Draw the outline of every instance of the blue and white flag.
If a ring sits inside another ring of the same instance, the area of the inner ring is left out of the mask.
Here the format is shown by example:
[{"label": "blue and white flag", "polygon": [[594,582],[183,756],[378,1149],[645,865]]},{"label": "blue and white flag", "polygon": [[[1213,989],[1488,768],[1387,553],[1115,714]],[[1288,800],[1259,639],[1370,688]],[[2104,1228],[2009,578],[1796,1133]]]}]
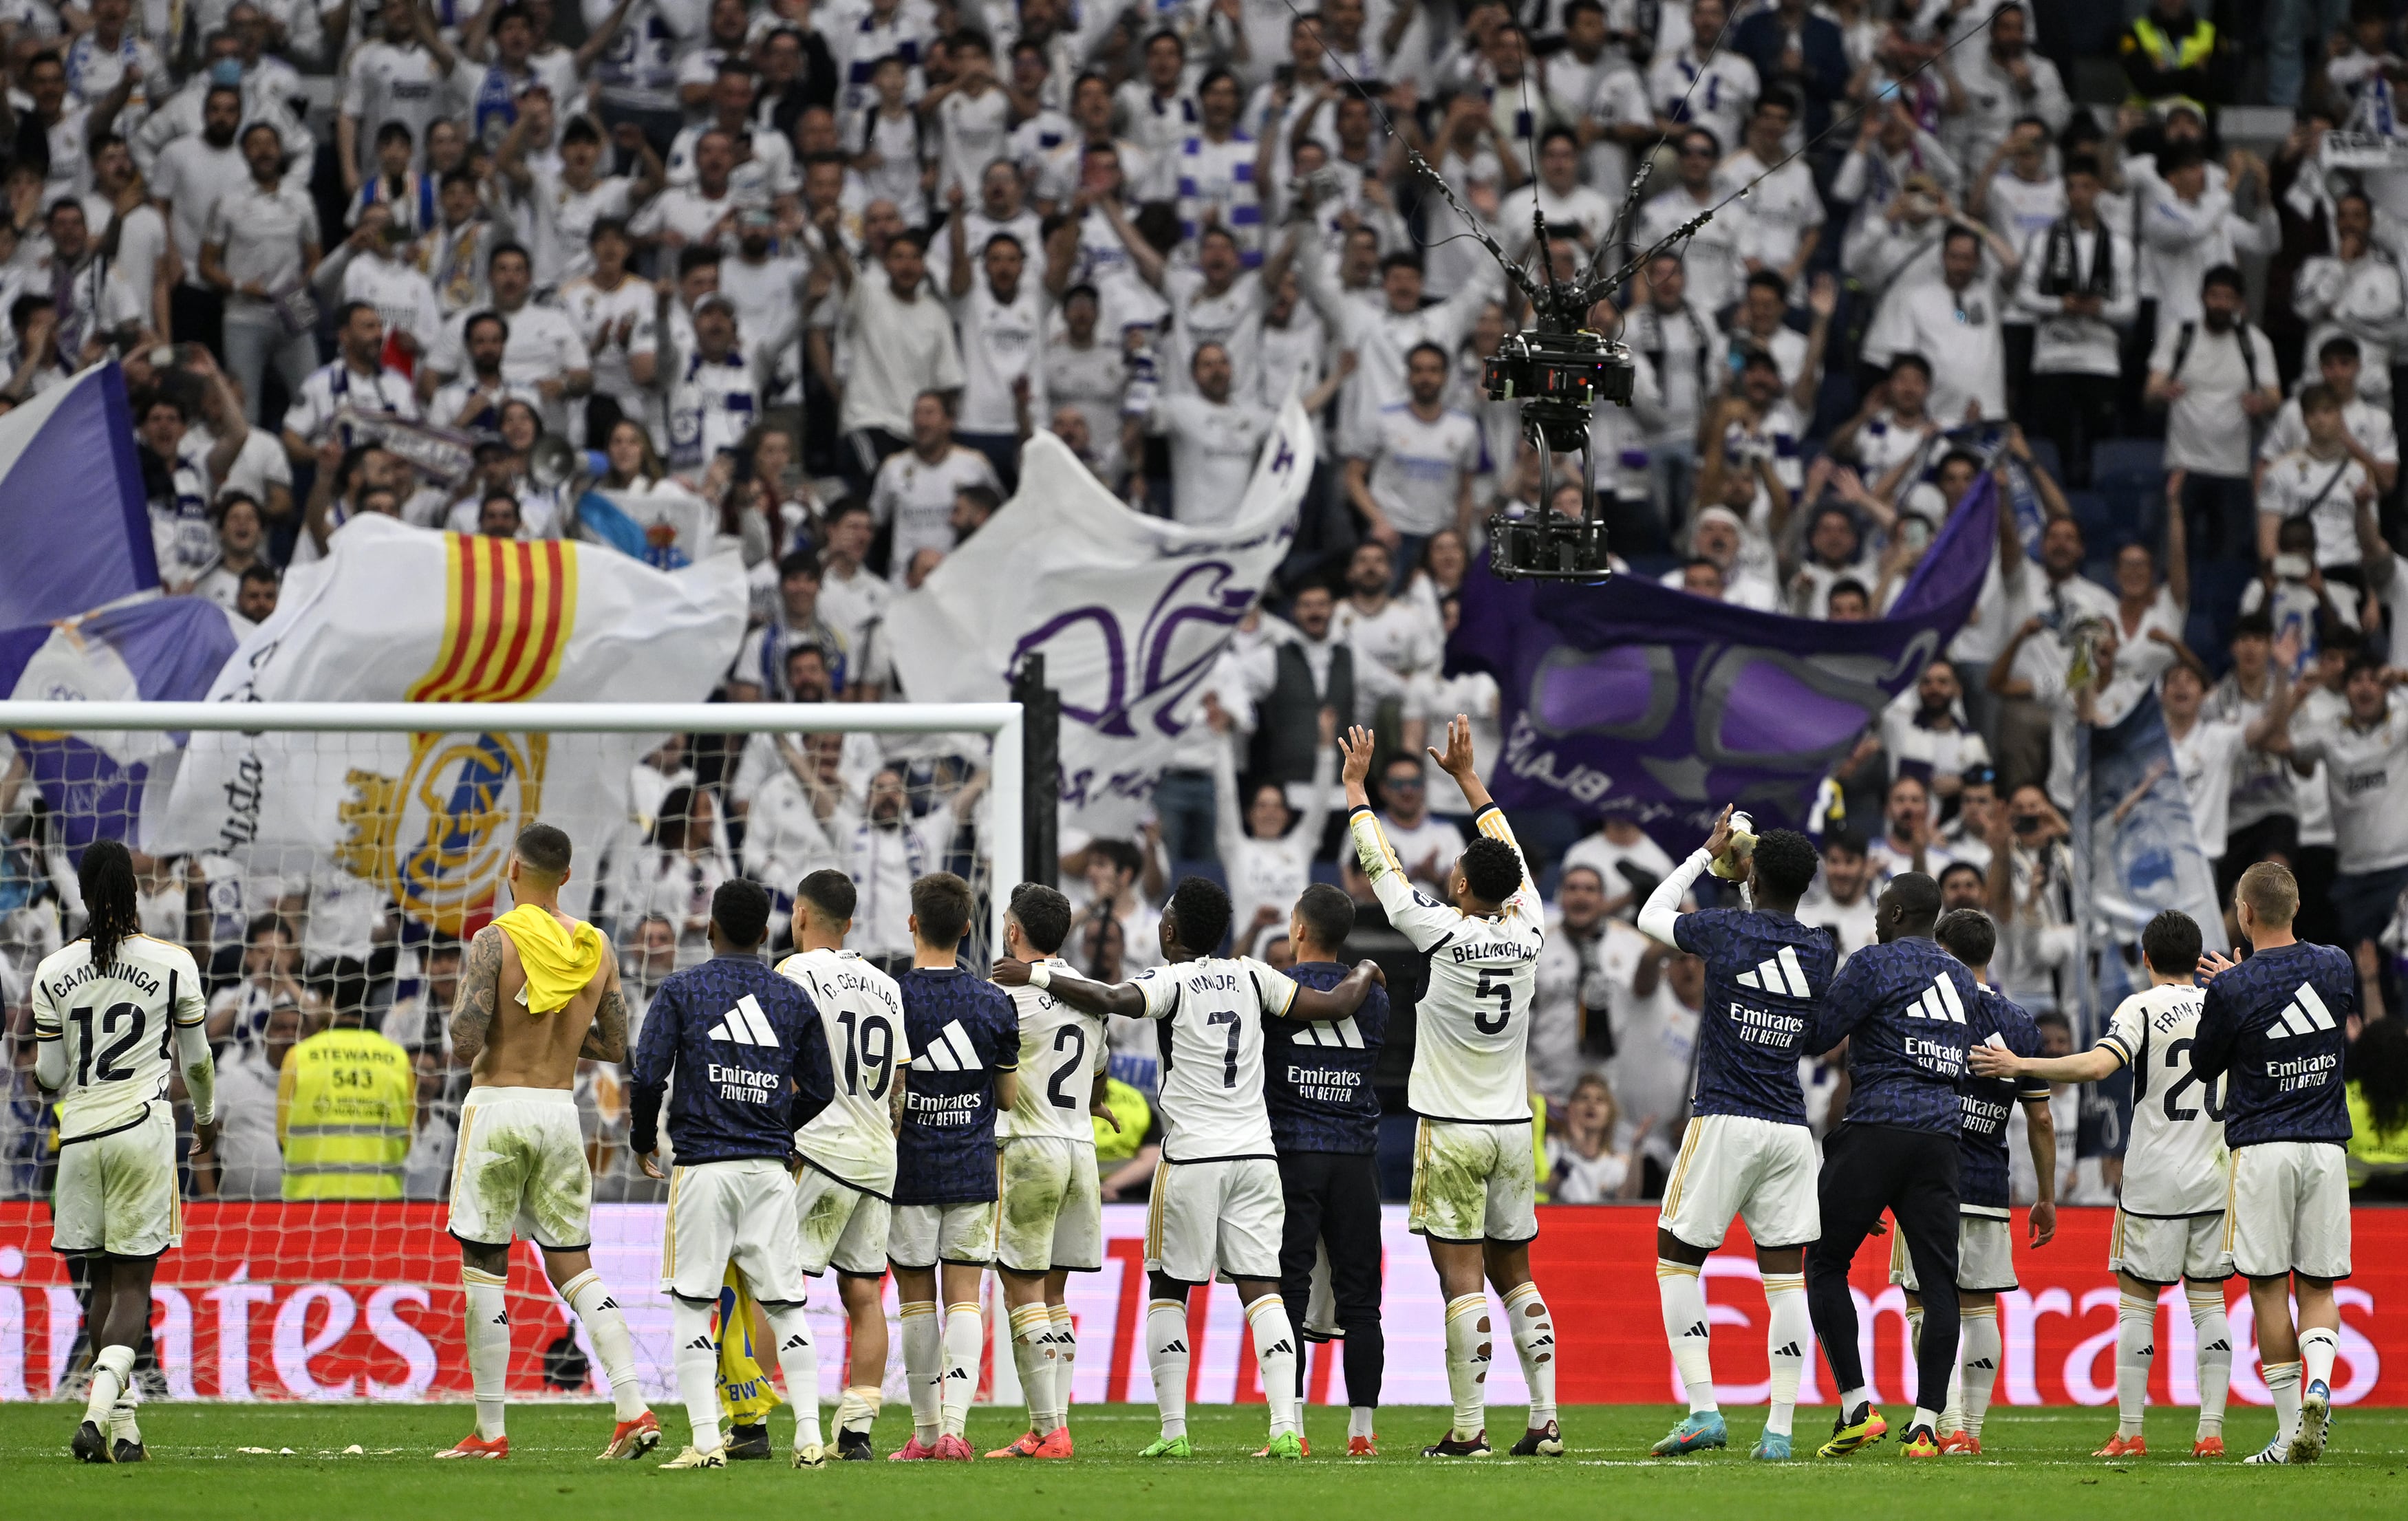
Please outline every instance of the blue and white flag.
[{"label": "blue and white flag", "polygon": [[[151,598],[59,623],[0,631],[0,691],[13,700],[75,701],[201,700],[239,641],[227,611],[203,597]],[[19,731],[0,739],[22,754],[73,856],[98,838],[141,844],[140,804],[152,771],[174,756],[184,737],[162,731],[77,731],[73,733]]]},{"label": "blue and white flag", "polygon": [[[2164,909],[2178,909],[2198,922],[2206,950],[2220,953],[2229,949],[2211,863],[2200,847],[2186,794],[2156,696],[2146,693],[2120,722],[2082,731],[2073,787],[2080,805],[2073,820],[2078,900],[2090,904],[2082,930],[2097,968],[2095,1000],[2087,1012],[2093,1032],[2123,998],[2148,986],[2135,953],[2147,922]],[[2087,892],[2079,890],[2086,867]]]},{"label": "blue and white flag", "polygon": [[0,543],[9,549],[0,565],[0,629],[16,629],[74,617],[160,584],[122,371],[113,361],[93,367],[0,417]]}]

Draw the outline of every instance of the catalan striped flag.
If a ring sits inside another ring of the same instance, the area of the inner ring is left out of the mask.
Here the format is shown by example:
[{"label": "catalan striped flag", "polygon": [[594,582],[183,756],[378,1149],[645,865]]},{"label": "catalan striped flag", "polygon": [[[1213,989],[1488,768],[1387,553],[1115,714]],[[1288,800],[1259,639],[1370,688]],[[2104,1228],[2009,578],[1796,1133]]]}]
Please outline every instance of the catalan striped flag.
[{"label": "catalan striped flag", "polygon": [[427,673],[408,691],[407,701],[421,702],[522,701],[542,693],[559,673],[563,653],[574,632],[577,609],[577,553],[561,540],[524,541],[451,535],[446,536],[446,612],[443,643]]}]

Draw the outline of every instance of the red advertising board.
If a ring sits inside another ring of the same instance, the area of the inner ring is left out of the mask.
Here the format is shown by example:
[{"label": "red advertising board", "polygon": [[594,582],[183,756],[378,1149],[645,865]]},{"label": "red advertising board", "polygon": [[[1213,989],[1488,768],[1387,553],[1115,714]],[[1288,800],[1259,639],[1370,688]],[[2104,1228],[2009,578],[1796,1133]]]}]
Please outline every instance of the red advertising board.
[{"label": "red advertising board", "polygon": [[[154,1337],[176,1398],[412,1399],[466,1396],[458,1259],[440,1205],[200,1205],[187,1211],[183,1246],[163,1259],[154,1294]],[[1544,1208],[1533,1265],[1555,1313],[1559,1398],[1567,1402],[1665,1402],[1676,1396],[1655,1287],[1655,1212],[1650,1208]],[[2016,1251],[2023,1289],[2000,1299],[2006,1355],[1996,1397],[2000,1404],[2102,1404],[2113,1400],[2116,1288],[2104,1264],[2112,1211],[2065,1210],[2051,1245]],[[80,1316],[42,1205],[0,1205],[0,1399],[45,1398],[76,1341]],[[2337,1401],[2408,1405],[2408,1210],[2359,1210],[2353,1220],[2356,1276],[2341,1287],[2344,1331],[2334,1385]],[[1141,1343],[1141,1207],[1108,1207],[1106,1270],[1074,1277],[1071,1300],[1079,1324],[1078,1400],[1151,1399]],[[1445,1402],[1440,1294],[1424,1250],[1393,1207],[1385,1222],[1389,1403]],[[663,1216],[657,1205],[597,1206],[594,1259],[626,1309],[648,1393],[668,1396],[667,1311],[654,1291]],[[1738,1230],[1707,1270],[1717,1388],[1726,1404],[1764,1398],[1764,1304],[1743,1235]],[[1260,1399],[1234,1293],[1222,1285],[1195,1306],[1194,1398],[1204,1402]],[[1869,1376],[1885,1399],[1911,1392],[1902,1299],[1887,1282],[1885,1241],[1870,1241],[1855,1271]],[[580,1335],[524,1247],[512,1258],[513,1390],[542,1392],[546,1347]],[[2190,1324],[2178,1289],[2162,1301],[2153,1399],[2193,1403]],[[2235,1401],[2264,1403],[2247,1296],[2231,1284]],[[1492,1401],[1522,1399],[1518,1367],[1500,1357],[1490,1377]],[[1316,1400],[1343,1401],[1343,1382],[1318,1354],[1311,1385]],[[813,1303],[824,1348],[844,1342],[830,1294]],[[996,1399],[1012,1399],[1009,1354],[991,1363]],[[1817,1359],[1801,1399],[1828,1399],[1829,1376]],[[830,1398],[843,1359],[823,1356]]]}]

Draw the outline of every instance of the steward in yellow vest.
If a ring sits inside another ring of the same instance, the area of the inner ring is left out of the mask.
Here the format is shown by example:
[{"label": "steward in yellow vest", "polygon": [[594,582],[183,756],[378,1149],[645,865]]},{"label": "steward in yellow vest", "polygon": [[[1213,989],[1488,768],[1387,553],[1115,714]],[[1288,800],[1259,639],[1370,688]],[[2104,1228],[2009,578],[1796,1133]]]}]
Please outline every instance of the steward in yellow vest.
[{"label": "steward in yellow vest", "polygon": [[346,1014],[332,1027],[297,1043],[286,1056],[279,1079],[278,1136],[283,1154],[282,1196],[286,1200],[328,1199],[399,1200],[403,1196],[403,1169],[411,1143],[417,1083],[411,1058],[402,1047],[380,1034],[360,1027],[357,1014]]}]

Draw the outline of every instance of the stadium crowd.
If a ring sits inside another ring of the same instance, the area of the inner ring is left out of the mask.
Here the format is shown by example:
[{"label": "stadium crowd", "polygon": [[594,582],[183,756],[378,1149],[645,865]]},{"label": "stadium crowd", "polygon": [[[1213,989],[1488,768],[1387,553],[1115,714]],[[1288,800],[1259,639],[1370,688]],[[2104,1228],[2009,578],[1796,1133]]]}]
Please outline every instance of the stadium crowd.
[{"label": "stadium crowd", "polygon": [[[1420,741],[1445,714],[1471,714],[1485,771],[1498,753],[1497,682],[1448,643],[1489,509],[1577,510],[1481,385],[1481,360],[1524,313],[1465,220],[1517,257],[1634,269],[1596,318],[1636,352],[1637,404],[1599,410],[1597,452],[1623,567],[1703,596],[1822,620],[1878,617],[1984,470],[2014,497],[1974,619],[1834,769],[1814,813],[1823,873],[1800,912],[1859,949],[1888,875],[1918,868],[2000,923],[1999,984],[2037,1016],[2052,1053],[2083,1046],[2070,842],[2075,734],[2157,694],[2194,822],[2223,894],[2250,862],[2282,858],[2302,882],[2301,933],[2354,952],[2370,1012],[2400,1009],[2408,747],[2390,630],[2408,609],[2392,359],[2408,328],[2408,152],[2393,105],[2402,37],[2394,6],[2271,7],[2252,30],[2161,0],[2128,17],[2061,3],[1541,0],[955,4],[916,0],[208,0],[0,3],[0,405],[20,406],[103,358],[123,365],[163,583],[255,623],[358,515],[516,538],[576,533],[576,487],[540,466],[541,439],[592,451],[591,482],[647,518],[671,567],[733,546],[752,571],[755,624],[723,686],[731,700],[895,701],[894,601],[1007,508],[1025,439],[1050,432],[1124,500],[1186,524],[1227,521],[1279,403],[1293,393],[1320,417],[1325,455],[1289,560],[1211,676],[1140,838],[1066,839],[1079,969],[1108,982],[1160,959],[1154,921],[1176,875],[1208,870],[1231,888],[1240,946],[1281,962],[1289,904],[1315,879],[1345,886],[1379,924],[1336,808],[1336,728],[1377,725],[1382,819],[1406,867],[1433,886],[1467,828],[1426,799]],[[265,888],[214,859],[143,860],[146,924],[202,954],[223,1076],[221,1197],[442,1197],[464,1075],[445,1049],[459,945],[405,926],[379,887],[324,865]],[[861,884],[861,950],[908,961],[906,884],[944,862],[980,882],[983,753],[948,738],[671,740],[638,768],[630,844],[596,905],[638,996],[699,957],[713,888],[739,873],[781,891],[831,865]],[[1553,907],[1531,1056],[1555,1200],[1653,1197],[1684,1123],[1701,967],[1634,925],[1671,861],[1635,824],[1517,816]],[[7,773],[5,986],[14,1057],[0,1130],[0,1198],[42,1196],[47,1124],[30,1080],[23,973],[76,928],[74,875],[20,763]],[[296,1172],[278,1138],[294,1049],[331,1036],[399,1047],[387,1169],[364,1178]],[[2408,1051],[2379,1018],[2361,1040],[2359,1148],[2375,1188],[2408,1166]],[[2060,1091],[2066,1202],[2112,1201],[2121,1132],[2112,1103]],[[619,1074],[592,1063],[580,1096],[607,1197],[641,1197]],[[2295,114],[2258,154],[2226,122],[2264,101]],[[1143,1198],[1152,1157],[1126,1136],[1107,1197]],[[1134,1033],[1114,1077],[1140,1098],[1155,1074]],[[1810,1088],[1818,1129],[1844,1098],[1820,1069]],[[1406,164],[1412,147],[1455,189],[1443,201]]]}]

